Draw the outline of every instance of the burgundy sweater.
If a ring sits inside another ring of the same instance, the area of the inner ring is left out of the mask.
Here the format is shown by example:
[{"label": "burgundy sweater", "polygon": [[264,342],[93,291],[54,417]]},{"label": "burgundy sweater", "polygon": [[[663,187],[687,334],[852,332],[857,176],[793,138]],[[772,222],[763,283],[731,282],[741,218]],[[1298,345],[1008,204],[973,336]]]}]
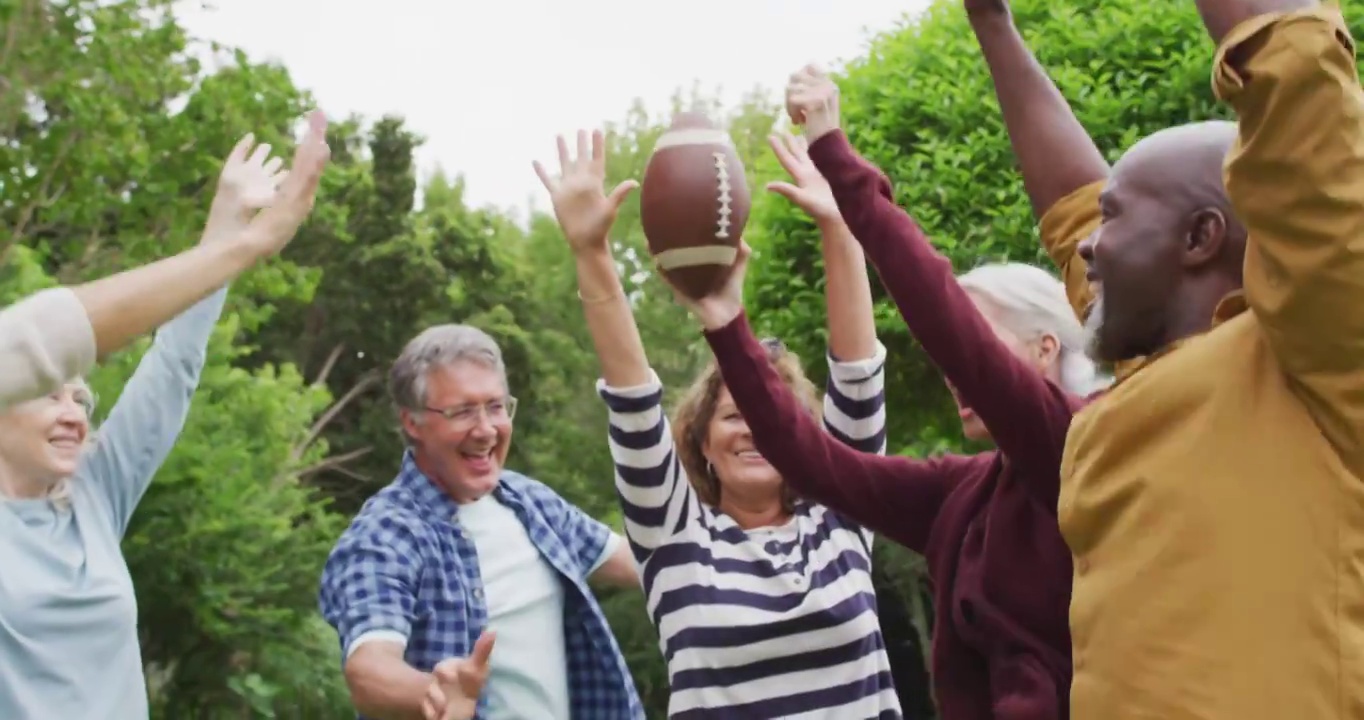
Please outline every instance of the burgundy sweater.
[{"label": "burgundy sweater", "polygon": [[1067,717],[1071,673],[1068,613],[1072,575],[1071,555],[1060,534],[1056,517],[1061,453],[1072,414],[1083,402],[1065,393],[1017,358],[999,341],[956,281],[949,260],[936,253],[914,221],[893,202],[889,183],[877,169],[856,155],[840,131],[819,139],[810,148],[811,157],[832,186],[843,217],[868,254],[915,337],[989,429],[998,449],[977,455],[916,459],[859,453],[826,434],[781,381],[743,316],[707,336],[727,385],[750,428],[756,446],[799,494],[831,507],[925,556],[936,594],[932,665],[935,692],[943,720],[1051,720]]}]

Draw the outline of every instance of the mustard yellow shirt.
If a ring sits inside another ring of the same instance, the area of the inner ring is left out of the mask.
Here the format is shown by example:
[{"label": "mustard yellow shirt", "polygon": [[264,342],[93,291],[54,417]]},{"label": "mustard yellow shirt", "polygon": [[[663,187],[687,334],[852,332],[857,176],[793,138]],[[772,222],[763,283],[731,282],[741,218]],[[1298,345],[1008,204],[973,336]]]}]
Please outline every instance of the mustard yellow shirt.
[{"label": "mustard yellow shirt", "polygon": [[[1147,359],[1074,420],[1064,453],[1058,519],[1074,555],[1072,717],[1076,720],[1364,720],[1364,441],[1364,101],[1355,67],[1353,43],[1336,9],[1317,10],[1261,16],[1233,30],[1219,50],[1214,70],[1214,88],[1238,113],[1242,137],[1226,166],[1226,184],[1238,216],[1250,231],[1243,294],[1224,301],[1213,329]],[[1097,184],[1057,204],[1043,221],[1043,234],[1079,308],[1088,301],[1081,262],[1072,249],[1097,224]],[[1253,39],[1258,44],[1239,72],[1226,63],[1228,52]]]}]

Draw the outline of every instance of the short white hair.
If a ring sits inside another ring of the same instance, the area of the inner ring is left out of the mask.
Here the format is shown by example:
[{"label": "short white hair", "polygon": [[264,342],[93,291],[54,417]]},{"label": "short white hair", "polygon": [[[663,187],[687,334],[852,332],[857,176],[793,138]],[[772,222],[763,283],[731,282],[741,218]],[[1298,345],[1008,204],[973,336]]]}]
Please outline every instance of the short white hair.
[{"label": "short white hair", "polygon": [[980,266],[960,276],[958,280],[963,289],[986,300],[999,311],[998,322],[1024,341],[1032,341],[1051,334],[1059,344],[1059,377],[1062,388],[1075,395],[1086,396],[1107,387],[1113,380],[1099,372],[1097,365],[1086,355],[1084,330],[1067,300],[1064,285],[1048,272],[1037,267],[1022,263],[999,263]]}]

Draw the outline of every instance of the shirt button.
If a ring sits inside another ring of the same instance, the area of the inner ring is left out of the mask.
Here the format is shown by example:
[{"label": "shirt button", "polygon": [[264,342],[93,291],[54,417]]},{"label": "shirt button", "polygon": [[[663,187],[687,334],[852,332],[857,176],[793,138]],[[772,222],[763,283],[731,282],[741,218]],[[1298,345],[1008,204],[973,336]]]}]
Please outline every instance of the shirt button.
[{"label": "shirt button", "polygon": [[475,588],[472,593],[474,598],[478,600],[482,600],[483,596],[483,592],[481,588]]}]

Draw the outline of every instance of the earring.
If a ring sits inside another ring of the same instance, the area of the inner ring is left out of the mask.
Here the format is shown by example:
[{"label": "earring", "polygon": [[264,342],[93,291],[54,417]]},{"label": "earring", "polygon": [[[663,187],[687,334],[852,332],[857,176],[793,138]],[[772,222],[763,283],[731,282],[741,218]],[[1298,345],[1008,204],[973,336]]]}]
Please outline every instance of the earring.
[{"label": "earring", "polygon": [[707,461],[706,466],[706,471],[709,477],[713,479],[718,479],[715,472],[713,464],[709,461]]}]

